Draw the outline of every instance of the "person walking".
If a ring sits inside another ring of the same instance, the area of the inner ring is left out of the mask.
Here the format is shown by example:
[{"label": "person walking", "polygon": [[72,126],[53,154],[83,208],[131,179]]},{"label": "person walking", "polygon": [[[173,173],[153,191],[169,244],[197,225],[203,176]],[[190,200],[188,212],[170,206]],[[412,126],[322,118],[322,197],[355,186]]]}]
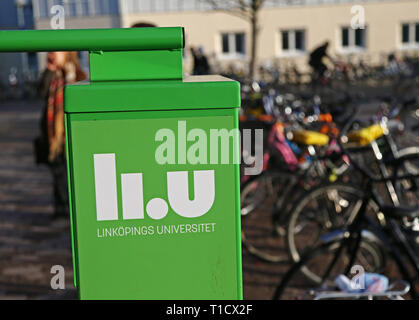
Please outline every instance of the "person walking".
[{"label": "person walking", "polygon": [[45,145],[43,158],[45,163],[49,165],[53,178],[54,218],[67,217],[69,210],[66,162],[65,153],[64,104],[64,89],[65,85],[86,79],[86,75],[81,68],[77,52],[49,52],[47,59],[47,67],[42,77],[39,89],[39,93],[46,99],[45,107],[41,119],[41,135],[40,140],[44,141]]},{"label": "person walking", "polygon": [[191,47],[190,50],[193,57],[193,75],[206,75],[210,73],[210,68],[207,57],[204,55],[203,50],[201,47],[197,50],[193,47]]}]

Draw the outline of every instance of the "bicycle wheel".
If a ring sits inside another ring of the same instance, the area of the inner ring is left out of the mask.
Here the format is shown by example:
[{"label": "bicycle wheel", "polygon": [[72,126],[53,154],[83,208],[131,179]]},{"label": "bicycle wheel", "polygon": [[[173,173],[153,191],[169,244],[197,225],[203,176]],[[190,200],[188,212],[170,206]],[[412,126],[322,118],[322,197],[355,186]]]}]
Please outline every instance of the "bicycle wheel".
[{"label": "bicycle wheel", "polygon": [[[361,206],[363,197],[362,191],[351,186],[343,184],[329,184],[315,188],[307,194],[302,197],[292,211],[287,228],[287,246],[292,261],[298,262],[301,255],[322,243],[322,236],[335,230],[344,229],[354,218]],[[301,269],[307,277],[315,283],[320,281],[318,273],[306,266]],[[378,213],[378,209],[372,201],[367,209]],[[376,268],[381,268],[381,265],[376,265]],[[381,262],[376,259],[376,263]]]},{"label": "bicycle wheel", "polygon": [[[309,300],[313,299],[316,293],[324,291],[336,291],[337,287],[334,281],[337,276],[344,273],[351,259],[345,247],[335,263],[330,269],[328,274],[326,274],[338,249],[340,248],[343,240],[332,242],[323,244],[305,253],[298,262],[293,265],[285,274],[276,289],[273,298],[275,300],[279,299],[290,300]],[[364,272],[377,272],[372,264],[382,263],[378,261],[384,258],[382,251],[377,244],[364,238],[360,240],[360,245],[355,258],[353,266],[361,266]],[[316,273],[321,274],[324,279],[320,279],[314,287],[311,280],[306,277],[303,269],[316,270]],[[365,264],[365,258],[368,254],[370,263]]]},{"label": "bicycle wheel", "polygon": [[286,187],[277,197],[274,208],[274,213],[276,216],[275,222],[278,234],[285,236],[290,214],[292,211],[295,203],[298,203],[301,197],[308,192],[325,181],[327,181],[326,168],[322,168],[322,170],[318,170],[318,164],[322,165],[324,164],[319,162],[307,168],[304,173],[299,172],[289,176],[285,181]]},{"label": "bicycle wheel", "polygon": [[404,125],[406,130],[412,135],[416,138],[418,138],[419,130],[418,132],[419,116],[419,108],[416,104],[412,104],[412,105],[404,107],[401,112],[400,115],[401,120]]},{"label": "bicycle wheel", "polygon": [[280,185],[281,173],[276,171],[267,171],[256,177],[252,177],[241,186],[241,215],[245,216],[257,209],[261,206],[270,206],[273,204],[267,202],[269,198],[274,197],[277,193]]},{"label": "bicycle wheel", "polygon": [[265,261],[272,262],[278,262],[283,260],[284,254],[280,252],[282,238],[278,235],[274,226],[272,212],[275,196],[278,192],[280,186],[281,176],[280,172],[271,172],[263,175],[251,181],[244,186],[241,194],[242,210],[241,208],[242,220],[242,243],[249,253]]},{"label": "bicycle wheel", "polygon": [[[419,206],[419,178],[412,178],[410,179],[405,179],[396,181],[395,189],[401,206]],[[399,157],[409,157],[409,160],[404,161],[401,167],[398,171],[398,175],[419,175],[419,147],[408,147],[398,151]]]}]

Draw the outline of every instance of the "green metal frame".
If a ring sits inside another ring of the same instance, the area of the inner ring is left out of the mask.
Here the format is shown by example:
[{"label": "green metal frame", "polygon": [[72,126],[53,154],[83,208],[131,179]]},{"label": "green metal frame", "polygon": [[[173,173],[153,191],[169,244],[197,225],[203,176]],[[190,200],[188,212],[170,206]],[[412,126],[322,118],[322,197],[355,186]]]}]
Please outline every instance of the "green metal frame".
[{"label": "green metal frame", "polygon": [[183,27],[168,27],[166,28],[143,28],[101,29],[74,29],[52,30],[12,30],[0,31],[0,52],[20,52],[43,51],[131,51],[183,49]]}]

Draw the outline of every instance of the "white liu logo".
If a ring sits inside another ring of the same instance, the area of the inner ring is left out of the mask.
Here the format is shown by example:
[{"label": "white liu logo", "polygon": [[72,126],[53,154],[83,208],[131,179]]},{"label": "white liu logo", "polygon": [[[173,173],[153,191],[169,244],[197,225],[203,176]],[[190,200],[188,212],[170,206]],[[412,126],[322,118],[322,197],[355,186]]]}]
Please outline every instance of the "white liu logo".
[{"label": "white liu logo", "polygon": [[[168,200],[170,205],[174,212],[183,217],[190,218],[200,217],[209,211],[214,203],[215,193],[214,170],[200,170],[194,172],[194,200],[189,200],[188,187],[188,171],[181,171],[167,172],[167,180]],[[117,184],[115,154],[112,153],[108,154],[94,154],[94,168],[97,220],[101,221],[118,220]],[[143,173],[123,173],[121,177],[122,200],[123,216],[123,220],[136,219],[144,219]],[[168,204],[164,199],[158,198],[153,198],[146,204],[146,211],[149,217],[153,219],[162,219],[168,214]]]}]

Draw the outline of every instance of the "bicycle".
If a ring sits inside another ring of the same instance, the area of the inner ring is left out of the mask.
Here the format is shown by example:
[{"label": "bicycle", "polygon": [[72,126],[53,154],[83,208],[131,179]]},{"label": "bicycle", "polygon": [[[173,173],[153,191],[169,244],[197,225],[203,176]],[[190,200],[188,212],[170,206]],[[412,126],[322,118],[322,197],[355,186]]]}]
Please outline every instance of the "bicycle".
[{"label": "bicycle", "polygon": [[[326,183],[317,187],[305,194],[294,203],[296,203],[289,216],[286,241],[289,254],[292,261],[297,262],[303,252],[318,244],[322,234],[341,228],[351,221],[357,204],[355,200],[360,198],[362,193],[360,189],[351,185],[339,183],[335,184]],[[419,152],[419,148],[406,148],[399,151],[388,130],[386,130],[381,139],[381,146],[372,141],[374,147],[373,150],[376,161],[386,153],[390,153],[390,159],[411,154],[415,154]],[[409,193],[401,192],[402,186],[398,186],[399,192],[397,192],[395,187],[390,181],[386,181],[385,186],[390,198],[394,205],[399,205],[403,197],[406,203]],[[370,202],[368,209],[370,215],[376,218],[379,223],[385,223],[384,218],[379,213],[378,207],[374,202]],[[304,274],[315,282],[318,281],[318,276],[306,268],[303,269]],[[379,165],[380,172],[383,176],[388,175],[388,171],[384,164]],[[411,171],[415,169],[410,163]],[[359,149],[364,152],[369,150]],[[358,179],[352,179],[353,182]]]},{"label": "bicycle", "polygon": [[[283,126],[279,123],[275,123],[272,127],[268,139],[268,145],[274,149],[269,148],[264,158],[264,170],[261,175],[250,177],[242,185],[241,199],[242,229],[242,242],[245,248],[253,255],[265,261],[272,262],[279,262],[284,261],[284,257],[278,250],[282,241],[281,237],[285,236],[285,226],[287,220],[290,200],[297,199],[300,193],[307,190],[320,183],[323,179],[342,174],[347,166],[345,162],[338,171],[336,164],[338,159],[331,161],[331,148],[328,136],[310,131],[294,131],[294,141],[298,141],[301,147],[305,148],[309,153],[309,158],[301,164],[285,139]],[[326,148],[326,156],[321,156],[316,154],[316,146]],[[278,163],[278,158],[283,159],[282,163]],[[253,212],[258,209],[257,213]]]},{"label": "bicycle", "polygon": [[[408,236],[412,229],[412,222],[419,217],[419,207],[403,207],[396,205],[385,205],[374,186],[375,183],[390,182],[397,187],[396,181],[409,181],[412,187],[417,187],[416,181],[419,177],[419,172],[413,171],[404,165],[410,162],[419,160],[419,153],[415,152],[398,155],[395,159],[386,160],[379,157],[378,162],[390,166],[394,170],[389,174],[376,175],[354,160],[350,152],[345,147],[341,140],[345,140],[348,136],[342,135],[339,144],[344,152],[350,159],[351,163],[362,176],[361,193],[356,201],[357,205],[348,224],[341,229],[321,236],[321,244],[303,254],[300,258],[286,273],[276,289],[272,299],[304,297],[313,284],[312,280],[307,283],[302,268],[314,269],[319,277],[316,288],[320,288],[323,291],[332,291],[336,289],[333,279],[339,274],[348,275],[351,268],[355,263],[360,263],[363,245],[368,244],[372,248],[371,252],[378,256],[390,256],[396,264],[401,275],[409,284],[411,288],[410,295],[415,300],[418,295],[416,291],[415,282],[419,277],[419,260],[417,243]],[[377,204],[379,211],[385,219],[386,223],[377,225],[367,214],[367,208],[371,201]],[[378,267],[382,267],[382,261],[376,265],[367,265],[371,272],[379,272]],[[376,150],[376,140],[379,136],[371,136],[368,142]],[[409,268],[405,266],[408,261]]]}]

